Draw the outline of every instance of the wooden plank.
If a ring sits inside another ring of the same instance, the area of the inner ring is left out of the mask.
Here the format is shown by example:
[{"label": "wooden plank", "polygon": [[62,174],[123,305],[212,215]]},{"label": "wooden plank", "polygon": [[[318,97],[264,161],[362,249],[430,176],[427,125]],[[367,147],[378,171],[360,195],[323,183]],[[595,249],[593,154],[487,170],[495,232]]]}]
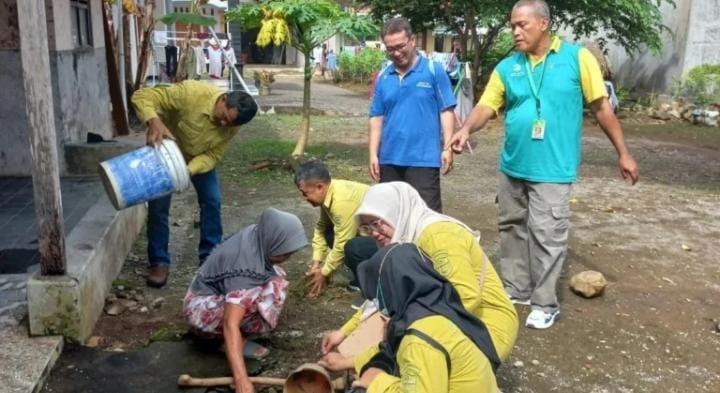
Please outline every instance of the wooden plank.
[{"label": "wooden plank", "polygon": [[31,152],[35,210],[38,229],[38,243],[42,275],[64,274],[66,265],[64,228],[58,162],[50,70],[45,1],[17,1],[17,8],[26,110],[28,121],[28,133]]}]

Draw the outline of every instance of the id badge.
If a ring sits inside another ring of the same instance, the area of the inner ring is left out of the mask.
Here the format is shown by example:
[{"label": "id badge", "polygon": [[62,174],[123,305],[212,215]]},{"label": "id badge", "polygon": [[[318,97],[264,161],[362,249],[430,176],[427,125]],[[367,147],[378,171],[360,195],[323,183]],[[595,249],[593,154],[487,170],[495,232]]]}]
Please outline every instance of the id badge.
[{"label": "id badge", "polygon": [[537,119],[533,122],[532,133],[532,139],[535,140],[542,140],[544,139],[545,127],[545,121],[542,119]]}]

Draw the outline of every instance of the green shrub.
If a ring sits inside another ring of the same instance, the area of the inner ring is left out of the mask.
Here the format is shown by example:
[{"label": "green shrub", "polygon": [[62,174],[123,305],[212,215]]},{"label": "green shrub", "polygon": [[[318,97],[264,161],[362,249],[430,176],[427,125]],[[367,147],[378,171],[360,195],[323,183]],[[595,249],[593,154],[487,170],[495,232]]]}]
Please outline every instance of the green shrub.
[{"label": "green shrub", "polygon": [[385,59],[385,55],[381,50],[373,48],[365,48],[356,55],[344,53],[339,56],[337,77],[339,81],[350,81],[363,84],[370,82],[372,72],[379,71]]},{"label": "green shrub", "polygon": [[705,64],[696,67],[691,70],[679,81],[675,81],[674,92],[675,95],[685,97],[694,100],[696,104],[703,106],[716,102],[720,102],[720,65]]}]

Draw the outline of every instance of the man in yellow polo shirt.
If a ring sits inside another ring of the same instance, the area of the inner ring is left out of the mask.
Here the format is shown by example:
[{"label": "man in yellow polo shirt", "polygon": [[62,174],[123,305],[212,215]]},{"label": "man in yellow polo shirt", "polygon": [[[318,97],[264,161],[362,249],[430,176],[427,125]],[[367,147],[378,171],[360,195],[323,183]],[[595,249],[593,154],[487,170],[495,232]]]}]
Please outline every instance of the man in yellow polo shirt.
[{"label": "man in yellow polo shirt", "polygon": [[501,61],[493,72],[485,92],[465,123],[445,146],[461,152],[469,134],[481,128],[504,107],[505,139],[500,158],[498,192],[500,255],[499,265],[505,288],[514,303],[532,306],[525,326],[538,329],[550,328],[560,315],[556,287],[567,251],[570,211],[569,202],[572,185],[576,180],[580,157],[584,102],[588,105],[617,151],[620,174],[634,184],[639,178],[638,167],[625,144],[622,130],[607,99],[607,93],[598,63],[588,50],[577,45],[564,42],[550,34],[551,19],[548,4],[542,0],[521,0],[514,5],[510,20],[516,51]]},{"label": "man in yellow polo shirt", "polygon": [[[312,244],[313,250],[311,265],[307,273],[310,288],[309,297],[317,297],[326,289],[330,276],[346,261],[345,254],[346,243],[358,235],[358,226],[354,216],[370,186],[364,184],[345,180],[331,179],[329,172],[322,162],[313,159],[300,165],[295,172],[294,181],[304,199],[314,207],[320,207],[321,212],[320,218],[315,226]],[[355,274],[356,263],[348,268]],[[350,286],[357,286],[355,276]]]},{"label": "man in yellow polo shirt", "polygon": [[[198,255],[201,265],[216,245],[222,241],[221,198],[219,182],[215,167],[223,155],[227,146],[242,124],[249,122],[257,113],[257,103],[245,92],[226,92],[210,84],[197,81],[186,81],[171,86],[140,89],[133,94],[132,99],[138,118],[148,126],[147,144],[153,146],[161,143],[164,138],[175,139],[186,161],[193,185],[197,193],[200,207],[200,239]],[[168,219],[171,199],[170,195],[149,202],[147,228],[149,273],[146,284],[155,287],[163,287],[167,280],[171,259],[168,251],[169,235]]]}]

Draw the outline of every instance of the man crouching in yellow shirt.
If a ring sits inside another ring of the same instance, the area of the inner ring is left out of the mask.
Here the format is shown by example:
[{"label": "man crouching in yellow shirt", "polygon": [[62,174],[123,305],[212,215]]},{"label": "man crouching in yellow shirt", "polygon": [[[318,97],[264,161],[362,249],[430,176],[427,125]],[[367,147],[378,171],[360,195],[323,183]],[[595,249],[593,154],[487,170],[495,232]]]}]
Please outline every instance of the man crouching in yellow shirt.
[{"label": "man crouching in yellow shirt", "polygon": [[[246,92],[226,92],[212,85],[197,81],[186,81],[171,86],[140,89],[133,94],[132,99],[138,118],[148,126],[147,144],[151,146],[158,145],[165,137],[176,141],[186,161],[193,185],[197,193],[200,210],[200,239],[198,254],[200,265],[218,243],[222,242],[221,205],[221,196],[219,182],[215,168],[227,146],[242,124],[249,122],[257,113],[257,104]],[[168,219],[171,199],[170,195],[149,202],[147,228],[149,273],[146,284],[155,287],[164,287],[169,274],[170,256],[168,251],[169,235]]]},{"label": "man crouching in yellow shirt", "polygon": [[[385,329],[385,335],[375,355],[366,362],[356,363],[356,372],[360,379],[352,385],[366,389],[368,393],[412,392],[421,393],[494,393],[498,390],[494,372],[501,363],[485,323],[464,308],[457,292],[451,283],[433,268],[426,255],[413,243],[400,244],[394,243],[381,249],[369,260],[361,263],[358,268],[358,278],[364,298],[375,299],[376,306],[383,316],[389,319]],[[335,368],[331,360],[327,355],[320,363]]]},{"label": "man crouching in yellow shirt", "polygon": [[[326,289],[330,276],[345,262],[345,247],[348,241],[358,236],[358,226],[355,214],[369,188],[369,185],[345,180],[331,179],[329,172],[322,162],[314,160],[303,163],[295,170],[294,181],[304,199],[314,207],[320,207],[321,212],[320,218],[316,224],[312,243],[313,253],[311,265],[307,273],[310,297],[317,297]],[[355,266],[349,266],[354,275]],[[352,281],[350,285],[357,286],[356,282]]]}]

